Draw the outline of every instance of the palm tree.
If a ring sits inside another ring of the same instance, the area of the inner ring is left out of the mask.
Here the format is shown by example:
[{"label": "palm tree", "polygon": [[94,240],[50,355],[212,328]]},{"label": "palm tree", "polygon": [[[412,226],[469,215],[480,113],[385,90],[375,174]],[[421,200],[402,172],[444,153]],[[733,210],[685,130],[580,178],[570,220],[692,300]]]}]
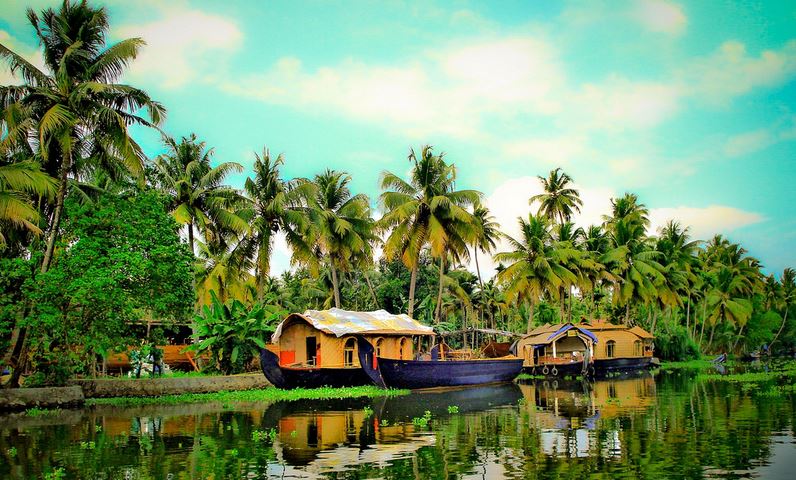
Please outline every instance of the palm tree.
[{"label": "palm tree", "polygon": [[196,265],[195,278],[197,294],[197,305],[211,305],[213,293],[223,303],[233,299],[249,303],[254,299],[250,298],[248,286],[254,281],[250,272],[253,266],[243,244],[238,237],[231,232],[211,234],[208,241],[197,240],[198,253]]},{"label": "palm tree", "polygon": [[[115,176],[128,172],[139,177],[142,173],[145,155],[129,134],[128,127],[132,125],[156,127],[165,117],[165,109],[140,89],[116,83],[145,42],[139,38],[127,39],[107,47],[106,39],[109,28],[105,7],[91,7],[84,1],[75,3],[66,0],[57,11],[45,9],[40,17],[28,8],[28,18],[43,49],[43,59],[49,73],[43,72],[0,43],[0,57],[6,59],[13,73],[19,73],[24,82],[21,86],[0,86],[0,107],[20,113],[17,121],[9,122],[5,119],[7,133],[2,149],[17,148],[33,136],[37,143],[44,170],[59,179],[41,270],[46,273],[50,265],[58,234],[64,202],[70,179],[92,169],[103,169]],[[137,113],[142,111],[147,114],[146,118]]]},{"label": "palm tree", "polygon": [[40,197],[51,200],[54,196],[57,189],[57,185],[54,179],[40,170],[38,165],[29,160],[5,165],[0,164],[0,227],[0,249],[5,247],[7,240],[3,232],[15,229],[21,229],[35,235],[40,235],[42,232],[38,225],[40,221],[40,214],[30,200]]},{"label": "palm tree", "polygon": [[612,302],[625,307],[625,323],[630,324],[630,305],[639,303],[648,304],[657,299],[658,292],[655,285],[664,281],[662,274],[663,267],[659,262],[660,252],[655,251],[645,234],[649,221],[647,217],[648,211],[644,205],[639,203],[636,194],[627,194],[619,199],[612,199],[612,215],[605,218],[605,225],[611,239],[612,248],[601,256],[600,260],[611,272],[615,279],[613,289]]},{"label": "palm tree", "polygon": [[285,236],[288,244],[293,252],[303,252],[298,255],[308,257],[310,249],[301,233],[306,228],[307,200],[314,192],[314,185],[306,179],[283,180],[280,175],[280,168],[284,163],[284,158],[281,153],[273,160],[268,149],[264,148],[261,156],[255,153],[254,177],[247,177],[244,188],[246,194],[251,201],[254,211],[254,218],[251,224],[251,234],[247,239],[250,248],[255,252],[256,278],[258,296],[262,297],[265,283],[270,273],[270,262],[275,234],[282,232]]},{"label": "palm tree", "polygon": [[[691,241],[688,227],[683,228],[678,222],[671,220],[660,229],[656,244],[656,251],[660,252],[660,262],[663,268],[662,272],[662,280],[656,285],[659,303],[666,308],[683,307],[682,297],[687,295],[686,329],[690,328],[690,316],[691,292],[699,277],[693,272],[697,261],[697,252],[701,241]],[[652,333],[654,334],[655,324],[653,320]]]},{"label": "palm tree", "polygon": [[542,184],[545,193],[532,196],[529,201],[529,205],[539,200],[540,204],[538,212],[545,215],[549,220],[563,223],[570,220],[574,212],[580,212],[580,208],[582,204],[578,191],[570,186],[574,180],[569,175],[561,171],[561,167],[550,171],[548,178],[540,176],[538,177]]},{"label": "palm tree", "polygon": [[315,246],[315,256],[300,259],[312,266],[317,259],[323,258],[327,260],[331,272],[335,307],[342,308],[338,272],[349,270],[353,263],[362,256],[372,256],[372,243],[376,238],[371,217],[368,197],[364,194],[352,195],[348,187],[352,177],[346,173],[328,169],[314,178],[315,194],[311,199],[309,213],[308,243]]},{"label": "palm tree", "polygon": [[503,236],[499,230],[500,226],[490,212],[488,208],[479,203],[474,206],[473,217],[475,224],[475,229],[473,241],[473,251],[480,288],[483,289],[483,282],[478,261],[478,251],[487,254],[491,253],[496,247],[496,242]]},{"label": "palm tree", "polygon": [[788,313],[790,308],[796,301],[796,272],[791,268],[785,268],[779,282],[781,292],[779,296],[778,306],[784,310],[783,319],[780,327],[771,342],[770,346],[773,346],[774,343],[778,338],[785,326],[787,322]]},{"label": "palm tree", "polygon": [[205,237],[205,242],[213,242],[209,237],[214,230],[214,225],[224,229],[230,229],[238,233],[248,230],[248,223],[233,211],[244,199],[237,191],[223,183],[228,173],[242,171],[242,165],[232,162],[224,162],[215,167],[210,166],[214,149],[206,149],[206,143],[199,141],[192,133],[189,137],[183,137],[178,144],[173,138],[165,138],[165,144],[170,152],[160,156],[154,161],[155,173],[155,183],[170,198],[172,214],[177,222],[188,227],[188,243],[195,254],[194,227]]},{"label": "palm tree", "polygon": [[[71,181],[93,169],[105,170],[113,177],[128,174],[139,176],[143,173],[144,153],[129,134],[128,127],[134,125],[157,127],[165,116],[165,109],[142,90],[126,85],[116,83],[145,42],[139,38],[126,39],[110,46],[105,43],[109,29],[107,13],[104,7],[91,7],[84,1],[75,3],[65,0],[59,10],[45,9],[40,17],[30,8],[26,13],[42,48],[47,74],[4,45],[0,44],[0,57],[6,60],[12,72],[21,75],[24,84],[15,86],[0,86],[0,109],[7,113],[0,117],[0,129],[7,133],[0,146],[0,155],[22,148],[29,142],[35,143],[44,171],[58,179],[58,187],[54,197],[55,205],[48,205],[48,234],[40,270],[47,273],[51,263],[60,228],[65,198]],[[16,387],[21,371],[18,367],[26,346],[26,329],[21,327],[9,359],[13,372],[9,385]]]},{"label": "palm tree", "polygon": [[589,309],[589,321],[593,320],[595,305],[595,293],[600,285],[607,282],[612,282],[614,278],[600,259],[610,249],[610,238],[602,227],[598,225],[590,225],[587,229],[583,231],[581,247],[584,251],[584,257],[581,263],[582,277],[584,281],[582,285],[584,293],[588,292],[590,297],[588,311]]},{"label": "palm tree", "polygon": [[409,183],[391,172],[383,172],[380,185],[384,191],[380,197],[380,203],[386,212],[379,223],[381,228],[389,231],[384,247],[384,255],[389,259],[400,256],[405,266],[411,270],[408,313],[411,318],[414,311],[417,270],[420,253],[426,245],[430,246],[432,256],[441,261],[440,277],[444,272],[445,253],[453,253],[460,257],[466,255],[466,240],[473,233],[464,231],[473,228],[472,215],[465,209],[479,201],[481,193],[473,190],[455,190],[456,166],[444,162],[444,153],[435,155],[430,145],[422,147],[419,157],[412,148],[407,159],[413,164]]},{"label": "palm tree", "polygon": [[497,274],[498,281],[506,285],[507,300],[516,302],[527,301],[530,305],[530,312],[527,323],[527,332],[532,330],[535,304],[543,295],[555,292],[564,285],[576,282],[577,276],[563,265],[570,260],[572,254],[571,250],[557,250],[550,229],[549,220],[544,216],[530,214],[527,221],[520,217],[519,222],[521,238],[517,239],[507,236],[511,251],[497,253],[494,257],[495,261],[508,263],[508,266]]}]

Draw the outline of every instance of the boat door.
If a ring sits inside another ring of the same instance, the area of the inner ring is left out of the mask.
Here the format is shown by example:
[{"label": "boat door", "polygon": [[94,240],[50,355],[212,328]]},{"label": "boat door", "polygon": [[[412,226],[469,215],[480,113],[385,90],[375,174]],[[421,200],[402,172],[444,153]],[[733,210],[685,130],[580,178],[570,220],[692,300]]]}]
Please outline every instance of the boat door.
[{"label": "boat door", "polygon": [[308,336],[306,339],[306,347],[307,365],[316,365],[317,355],[317,341],[316,337],[312,336]]}]

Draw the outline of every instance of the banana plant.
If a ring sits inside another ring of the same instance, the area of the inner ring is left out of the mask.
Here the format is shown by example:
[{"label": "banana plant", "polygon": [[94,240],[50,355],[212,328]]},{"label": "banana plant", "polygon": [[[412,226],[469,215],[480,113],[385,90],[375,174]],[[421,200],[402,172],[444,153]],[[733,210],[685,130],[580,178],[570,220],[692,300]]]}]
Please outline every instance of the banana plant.
[{"label": "banana plant", "polygon": [[202,312],[194,317],[195,329],[193,336],[195,343],[189,348],[199,354],[209,353],[217,369],[225,374],[239,373],[245,370],[246,366],[259,354],[259,350],[265,347],[267,340],[274,331],[276,326],[286,313],[269,295],[263,302],[256,303],[250,308],[238,300],[232,300],[226,303],[220,301],[214,291],[211,291],[211,302],[209,306],[204,306]]}]

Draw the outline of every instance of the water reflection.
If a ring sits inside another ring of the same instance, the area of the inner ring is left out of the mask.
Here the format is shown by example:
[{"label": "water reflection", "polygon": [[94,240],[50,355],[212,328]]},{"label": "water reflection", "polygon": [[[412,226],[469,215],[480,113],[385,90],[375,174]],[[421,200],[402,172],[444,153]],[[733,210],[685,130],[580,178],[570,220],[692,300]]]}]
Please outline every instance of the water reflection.
[{"label": "water reflection", "polygon": [[766,478],[788,478],[794,466],[793,422],[796,403],[794,397],[757,398],[732,385],[706,382],[683,372],[654,377],[649,374],[590,382],[570,381],[542,381],[426,393],[388,399],[357,399],[227,405],[217,403],[127,408],[101,408],[67,411],[58,416],[29,417],[24,415],[0,416],[0,478],[40,478],[57,467],[65,469],[66,478],[332,478],[551,478],[600,474],[612,477],[739,477],[758,473]]}]

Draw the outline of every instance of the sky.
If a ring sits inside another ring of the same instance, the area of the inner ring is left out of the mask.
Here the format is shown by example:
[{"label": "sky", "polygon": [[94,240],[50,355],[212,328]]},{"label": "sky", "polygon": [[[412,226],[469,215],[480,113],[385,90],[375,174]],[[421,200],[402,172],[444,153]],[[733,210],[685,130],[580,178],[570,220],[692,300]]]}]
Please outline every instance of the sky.
[{"label": "sky", "polygon": [[[169,109],[164,130],[174,138],[194,133],[215,149],[215,160],[239,162],[245,171],[229,179],[237,187],[250,172],[255,152],[285,153],[285,177],[310,177],[328,167],[352,174],[352,191],[370,195],[377,209],[378,177],[385,169],[406,176],[408,148],[431,144],[458,167],[457,187],[478,189],[505,232],[516,233],[517,217],[534,209],[527,199],[541,190],[537,177],[559,166],[574,179],[584,202],[577,224],[599,223],[610,210],[610,199],[633,191],[649,209],[654,230],[672,218],[690,226],[693,237],[706,240],[718,232],[743,245],[773,274],[796,264],[796,193],[796,2],[771,0],[739,2],[646,0],[534,1],[241,1],[143,0],[135,1],[104,1],[110,13],[111,41],[141,36],[148,44],[121,81],[146,90]],[[57,2],[0,0],[0,43],[40,63],[37,42],[23,12],[27,6],[40,10]],[[137,129],[134,134],[151,157],[164,152],[159,135]],[[289,250],[279,240],[271,273],[289,268]],[[4,66],[0,68],[0,84],[17,83]],[[482,269],[490,274],[493,264],[482,256]]]}]

